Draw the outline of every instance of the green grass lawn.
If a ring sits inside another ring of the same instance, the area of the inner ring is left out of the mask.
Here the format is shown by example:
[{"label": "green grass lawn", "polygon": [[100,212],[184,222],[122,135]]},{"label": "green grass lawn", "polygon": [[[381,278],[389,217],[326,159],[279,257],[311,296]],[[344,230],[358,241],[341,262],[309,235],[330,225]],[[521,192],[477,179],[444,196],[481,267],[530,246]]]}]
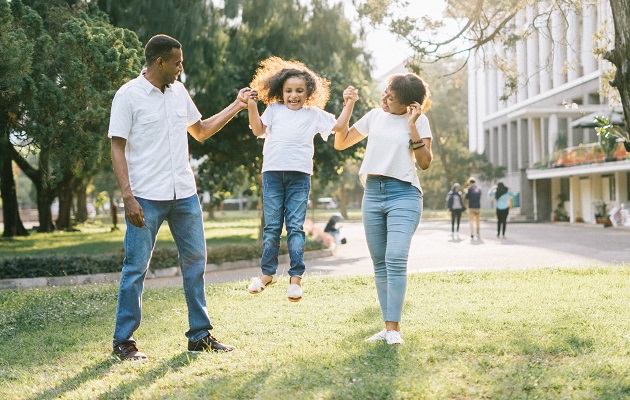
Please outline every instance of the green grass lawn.
[{"label": "green grass lawn", "polygon": [[122,398],[225,399],[481,399],[630,399],[630,267],[622,266],[610,268],[528,270],[524,271],[411,274],[403,317],[404,344],[397,347],[363,340],[382,328],[372,277],[304,277],[304,299],[297,304],[286,301],[286,278],[257,297],[246,293],[246,281],[207,285],[208,303],[217,338],[238,348],[230,354],[187,354],[184,333],[188,324],[182,288],[150,289],[144,293],[144,321],[135,336],[139,346],[152,360],[145,363],[120,363],[110,356],[117,289],[115,285],[4,291],[0,295],[0,399],[118,399]]},{"label": "green grass lawn", "polygon": [[[59,231],[48,233],[40,233],[32,232],[28,237],[17,237],[10,240],[0,240],[0,257],[56,255],[96,255],[106,253],[122,252],[125,227],[124,216],[120,216],[119,230],[112,232],[109,219],[99,219],[95,221],[77,226],[78,231],[73,232]],[[213,220],[204,219],[206,242],[208,248],[232,244],[257,244],[260,223],[260,216],[256,210],[241,212],[237,211],[215,212]],[[174,245],[167,223],[164,223],[158,235],[157,248]],[[308,211],[307,218],[314,218],[317,224],[324,224],[331,215],[339,213],[334,210],[321,210],[317,209],[314,215],[312,210]],[[349,219],[361,221],[360,210],[350,210]]]}]

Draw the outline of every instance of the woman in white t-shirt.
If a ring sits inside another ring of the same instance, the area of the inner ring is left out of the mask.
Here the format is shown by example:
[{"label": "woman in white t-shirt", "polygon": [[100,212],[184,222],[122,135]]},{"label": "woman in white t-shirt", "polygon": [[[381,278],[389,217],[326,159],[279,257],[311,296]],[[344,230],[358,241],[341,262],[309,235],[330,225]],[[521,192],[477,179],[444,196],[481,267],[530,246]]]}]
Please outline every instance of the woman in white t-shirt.
[{"label": "woman in white t-shirt", "polygon": [[[423,170],[428,168],[432,160],[431,141],[432,136],[427,117],[423,114],[430,104],[428,86],[419,76],[410,73],[393,75],[388,80],[387,87],[382,96],[381,109],[373,109],[346,131],[337,133],[335,139],[335,148],[339,150],[345,149],[368,137],[365,155],[359,173],[365,185],[362,207],[364,227],[369,250],[374,264],[375,282],[385,328],[366,340],[368,341],[385,341],[389,344],[403,344],[400,323],[407,282],[407,260],[412,237],[418,225],[422,210],[422,192],[416,170],[416,164]],[[349,106],[357,100],[353,98],[346,101]]]},{"label": "woman in white t-shirt", "polygon": [[[288,299],[295,302],[302,298],[301,278],[305,270],[303,257],[305,238],[303,226],[305,220],[310,189],[310,177],[313,171],[314,137],[318,132],[325,141],[332,131],[341,131],[347,128],[352,110],[350,106],[345,106],[337,122],[334,115],[323,110],[329,96],[329,82],[317,75],[301,63],[286,61],[277,57],[270,57],[262,62],[251,84],[252,89],[248,105],[250,127],[257,137],[264,138],[262,175],[264,216],[265,224],[263,231],[263,250],[261,260],[262,277],[254,277],[248,288],[250,293],[257,294],[273,283],[278,265],[278,256],[283,223],[286,223],[287,241],[290,259]],[[260,117],[257,106],[258,98],[268,106]],[[355,90],[350,87],[343,93]]]}]

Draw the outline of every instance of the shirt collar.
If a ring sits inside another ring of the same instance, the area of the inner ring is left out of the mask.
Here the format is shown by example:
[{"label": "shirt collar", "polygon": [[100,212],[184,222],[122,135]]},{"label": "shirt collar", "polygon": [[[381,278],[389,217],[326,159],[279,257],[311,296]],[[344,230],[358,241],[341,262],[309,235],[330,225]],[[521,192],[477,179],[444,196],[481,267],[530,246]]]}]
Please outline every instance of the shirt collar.
[{"label": "shirt collar", "polygon": [[[156,86],[155,86],[149,81],[148,81],[144,75],[145,70],[147,69],[143,69],[138,77],[141,85],[145,90],[148,95],[153,89],[160,91],[159,90]],[[168,84],[167,86],[166,84],[165,90],[172,90],[172,85]]]}]

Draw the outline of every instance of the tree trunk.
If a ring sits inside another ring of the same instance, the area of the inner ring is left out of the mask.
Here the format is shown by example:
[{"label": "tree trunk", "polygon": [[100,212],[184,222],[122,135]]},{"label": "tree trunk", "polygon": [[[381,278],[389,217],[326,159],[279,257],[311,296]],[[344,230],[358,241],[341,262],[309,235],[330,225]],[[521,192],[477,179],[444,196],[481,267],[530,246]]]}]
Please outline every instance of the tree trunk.
[{"label": "tree trunk", "polygon": [[624,113],[625,129],[630,131],[630,3],[626,0],[610,0],[612,12],[615,34],[615,48],[607,53],[605,58],[615,65],[617,69],[614,80],[610,82],[611,86],[617,88],[619,92]]},{"label": "tree trunk", "polygon": [[59,212],[57,220],[57,228],[61,230],[71,230],[72,226],[71,215],[73,195],[73,178],[65,176],[59,187]]},{"label": "tree trunk", "polygon": [[3,219],[4,229],[2,237],[28,236],[29,232],[24,227],[20,217],[19,212],[15,179],[13,174],[11,153],[8,146],[12,146],[10,142],[7,134],[3,132],[2,137],[0,137],[0,194],[2,199]]},{"label": "tree trunk", "polygon": [[51,206],[56,196],[56,188],[52,188],[47,185],[44,175],[48,170],[48,151],[42,148],[39,155],[39,169],[36,169],[27,162],[15,149],[11,148],[13,160],[17,163],[20,168],[34,184],[37,192],[37,203],[39,219],[39,226],[36,231],[42,233],[54,231],[55,227],[52,219]]},{"label": "tree trunk", "polygon": [[341,214],[344,219],[348,219],[348,209],[349,197],[347,188],[345,186],[343,181],[342,181],[340,186],[339,195],[339,209]]},{"label": "tree trunk", "polygon": [[438,127],[436,122],[432,122],[432,132],[433,136],[432,143],[432,147],[435,146],[437,154],[444,170],[446,181],[446,186],[449,187],[455,182],[455,177],[456,175],[451,169],[450,163],[448,162],[446,152],[444,151],[444,147],[441,141],[440,131]]},{"label": "tree trunk", "polygon": [[78,223],[83,223],[88,220],[87,199],[87,193],[88,180],[84,179],[81,179],[77,186],[75,191],[76,195],[76,212],[75,221]]}]

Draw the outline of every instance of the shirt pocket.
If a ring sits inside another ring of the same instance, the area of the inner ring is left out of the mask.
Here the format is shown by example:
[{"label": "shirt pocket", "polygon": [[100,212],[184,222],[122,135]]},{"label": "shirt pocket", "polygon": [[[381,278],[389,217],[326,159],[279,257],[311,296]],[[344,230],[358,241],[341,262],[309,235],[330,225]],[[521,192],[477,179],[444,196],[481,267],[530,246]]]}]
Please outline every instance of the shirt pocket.
[{"label": "shirt pocket", "polygon": [[177,108],[176,111],[176,128],[178,131],[183,129],[184,131],[187,129],[188,123],[188,113],[186,108]]},{"label": "shirt pocket", "polygon": [[156,133],[159,129],[160,123],[160,113],[153,113],[147,114],[142,116],[138,118],[138,122],[140,127],[140,131],[143,133],[150,134]]}]

